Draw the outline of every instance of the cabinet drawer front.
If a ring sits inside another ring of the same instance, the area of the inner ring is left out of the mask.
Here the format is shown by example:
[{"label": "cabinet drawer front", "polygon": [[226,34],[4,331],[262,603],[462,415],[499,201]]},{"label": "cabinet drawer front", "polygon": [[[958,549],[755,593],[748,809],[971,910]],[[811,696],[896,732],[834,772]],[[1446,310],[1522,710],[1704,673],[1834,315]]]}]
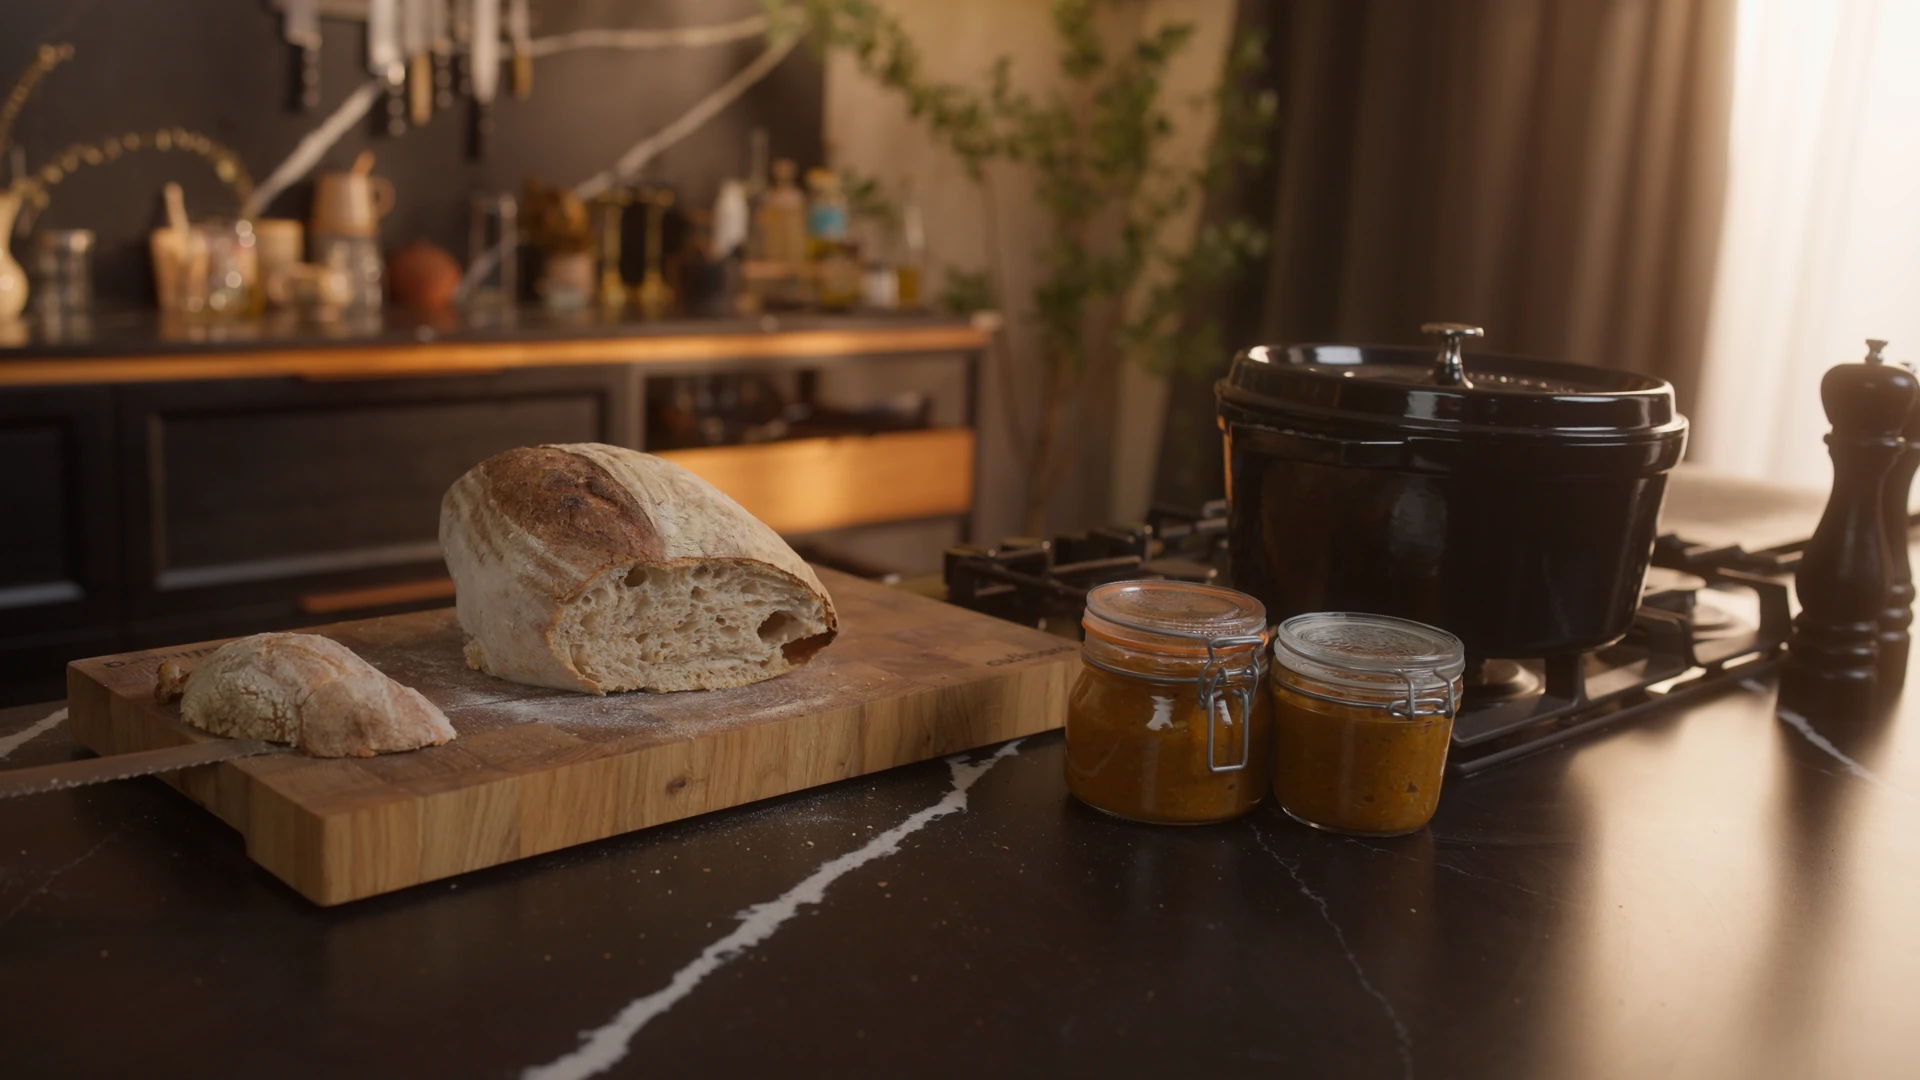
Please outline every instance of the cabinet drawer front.
[{"label": "cabinet drawer front", "polygon": [[630,396],[618,370],[452,379],[423,384],[227,384],[198,397],[170,388],[127,397],[122,422],[137,429],[126,474],[140,481],[128,504],[141,527],[130,531],[130,597],[134,614],[181,610],[183,606],[281,601],[291,607],[315,589],[377,585],[440,563],[437,535],[440,498],[452,481],[483,458],[516,446],[550,442],[618,440]]},{"label": "cabinet drawer front", "polygon": [[801,439],[757,444],[665,451],[660,454],[707,480],[780,533],[797,534],[902,520],[968,513],[973,499],[975,435],[970,428],[944,428],[855,436]]},{"label": "cabinet drawer front", "polygon": [[107,620],[115,610],[112,546],[114,509],[109,398],[106,389],[14,390],[0,395],[0,616],[0,637]]}]

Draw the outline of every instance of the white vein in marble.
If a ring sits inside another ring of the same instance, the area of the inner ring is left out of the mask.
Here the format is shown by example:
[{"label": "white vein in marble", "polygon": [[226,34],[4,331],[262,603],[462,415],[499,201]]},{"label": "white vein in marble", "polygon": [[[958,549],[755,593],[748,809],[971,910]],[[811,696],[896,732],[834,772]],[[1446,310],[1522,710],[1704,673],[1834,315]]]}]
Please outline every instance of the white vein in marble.
[{"label": "white vein in marble", "polygon": [[1285,869],[1302,895],[1316,905],[1323,922],[1331,929],[1338,944],[1361,989],[1378,1003],[1394,1031],[1404,1076],[1409,1080],[1413,1077],[1413,1047],[1411,1033],[1389,998],[1372,982],[1349,942],[1342,926],[1334,919],[1328,900],[1308,886],[1297,865],[1284,858],[1268,844],[1265,834],[1255,825],[1248,822],[1259,846]]},{"label": "white vein in marble", "polygon": [[1887,781],[1845,753],[1812,726],[1811,721],[1801,713],[1779,706],[1776,710],[1779,719],[1795,730],[1811,744],[1838,762],[1849,772],[1858,777],[1913,802],[1912,796]]},{"label": "white vein in marble", "polygon": [[14,750],[63,722],[68,717],[68,709],[63,707],[18,732],[0,738],[0,760],[7,758]]},{"label": "white vein in marble", "polygon": [[780,897],[739,912],[740,924],[731,933],[706,947],[696,959],[675,973],[665,988],[631,1002],[603,1027],[583,1032],[580,1047],[550,1063],[525,1069],[521,1080],[583,1080],[612,1068],[628,1055],[631,1042],[643,1027],[692,993],[705,978],[770,937],[806,905],[821,903],[829,885],[873,861],[897,853],[903,840],[935,820],[966,809],[968,789],[1001,760],[1017,752],[1023,740],[1013,740],[985,759],[971,762],[955,757],[946,759],[952,773],[953,786],[942,799],[912,815],[859,848],[828,861]]}]

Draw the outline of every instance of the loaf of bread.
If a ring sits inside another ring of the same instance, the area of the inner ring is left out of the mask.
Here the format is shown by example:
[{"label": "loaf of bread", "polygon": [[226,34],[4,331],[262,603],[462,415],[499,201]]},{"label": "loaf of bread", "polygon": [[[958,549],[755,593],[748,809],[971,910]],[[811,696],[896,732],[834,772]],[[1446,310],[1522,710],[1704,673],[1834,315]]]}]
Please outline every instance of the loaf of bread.
[{"label": "loaf of bread", "polygon": [[244,638],[222,646],[187,678],[181,703],[183,720],[214,735],[288,743],[311,755],[323,757],[365,757],[447,743],[457,735],[442,712],[418,692],[387,677],[345,646],[317,634],[271,633]]},{"label": "loaf of bread", "polygon": [[738,687],[776,676],[806,662],[834,638],[838,621],[829,596],[812,570],[773,531],[711,485],[678,465],[652,455],[601,444],[572,444],[519,448],[485,460],[453,484],[442,502],[440,536],[472,667],[514,682],[599,694],[638,689],[669,691]]}]

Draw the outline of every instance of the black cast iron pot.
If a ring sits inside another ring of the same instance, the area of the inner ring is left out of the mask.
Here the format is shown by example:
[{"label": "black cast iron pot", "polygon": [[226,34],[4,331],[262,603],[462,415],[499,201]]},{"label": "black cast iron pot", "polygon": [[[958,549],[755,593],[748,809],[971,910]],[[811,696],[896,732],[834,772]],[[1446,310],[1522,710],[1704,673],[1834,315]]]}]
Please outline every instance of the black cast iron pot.
[{"label": "black cast iron pot", "polygon": [[1474,658],[1533,658],[1597,648],[1621,639],[1631,625],[1651,555],[1667,474],[1683,454],[1687,427],[1667,382],[1633,373],[1513,357],[1471,356],[1462,367],[1457,339],[1478,331],[1447,324],[1441,350],[1321,344],[1253,348],[1239,355],[1216,390],[1228,470],[1230,550],[1235,585],[1262,600],[1274,620],[1314,611],[1360,611],[1400,616],[1439,626],[1461,638]]}]

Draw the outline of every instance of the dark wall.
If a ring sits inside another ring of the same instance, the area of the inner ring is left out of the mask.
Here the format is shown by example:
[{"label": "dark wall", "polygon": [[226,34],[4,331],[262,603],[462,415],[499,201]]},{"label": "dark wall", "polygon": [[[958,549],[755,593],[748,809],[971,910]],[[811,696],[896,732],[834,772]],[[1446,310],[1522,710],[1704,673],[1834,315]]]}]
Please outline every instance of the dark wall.
[{"label": "dark wall", "polygon": [[[35,170],[71,144],[177,126],[206,135],[236,150],[258,183],[274,170],[300,140],[366,78],[363,23],[324,20],[323,106],[309,115],[290,108],[294,55],[280,37],[280,16],[263,0],[5,0],[0,5],[0,78],[10,83],[43,42],[70,42],[77,55],[50,74],[17,122],[15,138]],[[382,105],[326,155],[321,170],[345,169],[363,149],[376,153],[376,172],[394,181],[399,200],[383,231],[389,248],[423,234],[464,259],[468,194],[481,190],[517,190],[526,175],[570,186],[608,166],[629,147],[677,117],[758,54],[765,43],[752,39],[719,46],[655,51],[578,50],[536,60],[533,95],[525,102],[511,98],[504,64],[490,159],[474,162],[466,154],[467,102],[396,139],[375,132]],[[147,151],[78,172],[57,186],[39,224],[96,230],[95,289],[102,305],[151,303],[144,236],[161,219],[159,189],[168,179],[182,183],[193,214],[232,214],[233,196],[197,156]],[[773,153],[809,163],[819,159],[823,84],[820,64],[802,48],[707,126],[655,159],[645,178],[677,188],[683,201],[706,205],[721,179],[744,172],[748,129],[768,127]],[[754,13],[756,0],[532,0],[535,37],[584,28],[657,28],[718,23]],[[270,204],[269,215],[305,218],[312,186],[304,181]],[[25,234],[15,240],[15,256],[26,259]]]}]

